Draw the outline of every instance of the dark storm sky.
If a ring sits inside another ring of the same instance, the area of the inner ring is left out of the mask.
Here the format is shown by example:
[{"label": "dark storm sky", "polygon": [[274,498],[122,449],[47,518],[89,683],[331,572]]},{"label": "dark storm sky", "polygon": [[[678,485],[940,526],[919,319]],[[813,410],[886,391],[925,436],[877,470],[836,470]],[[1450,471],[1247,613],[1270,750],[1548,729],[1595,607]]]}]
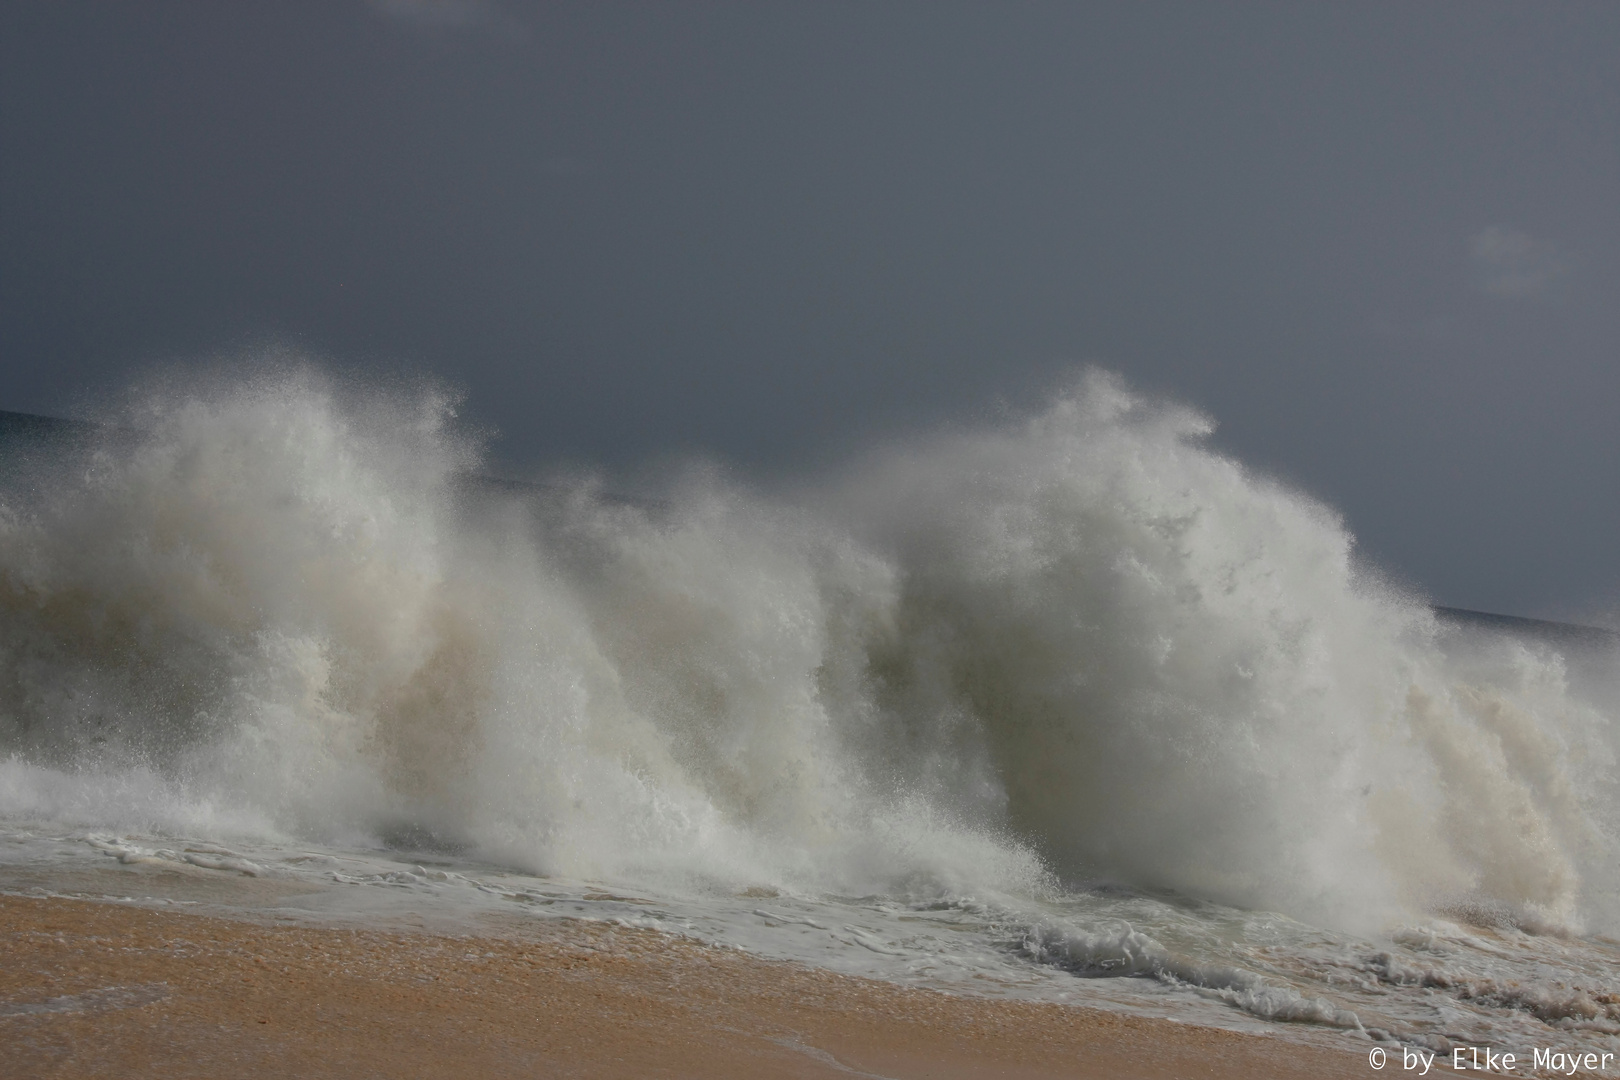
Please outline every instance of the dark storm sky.
[{"label": "dark storm sky", "polygon": [[884,432],[986,415],[996,397],[1031,405],[1066,367],[1093,361],[1212,413],[1220,447],[1337,505],[1371,559],[1445,604],[1589,619],[1620,599],[1620,3],[1092,4],[809,2],[786,4],[432,2],[96,3],[17,0],[0,10],[0,408],[59,414],[146,364],[283,342],[351,367],[432,371],[467,390],[470,416],[499,426],[510,468],[561,457],[621,465],[672,452],[703,450],[768,475]]}]

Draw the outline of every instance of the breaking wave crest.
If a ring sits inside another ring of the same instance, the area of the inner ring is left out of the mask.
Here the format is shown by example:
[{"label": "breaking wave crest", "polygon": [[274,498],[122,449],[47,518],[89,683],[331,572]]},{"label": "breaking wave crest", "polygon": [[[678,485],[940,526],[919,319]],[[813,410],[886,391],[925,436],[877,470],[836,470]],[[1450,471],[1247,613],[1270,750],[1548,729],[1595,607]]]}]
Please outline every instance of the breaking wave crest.
[{"label": "breaking wave crest", "polygon": [[[1555,649],[1502,637],[1467,638],[1360,568],[1336,514],[1211,450],[1206,419],[1092,372],[1026,421],[899,444],[792,495],[754,493],[699,470],[642,503],[605,497],[589,482],[530,490],[475,483],[478,448],[456,430],[451,399],[432,391],[354,390],[301,369],[141,395],[89,444],[13,469],[0,506],[0,812],[147,830],[454,845],[549,873],[851,894],[1043,893],[1073,882],[1111,880],[1354,927],[1472,903],[1537,928],[1614,928],[1620,822],[1612,677],[1584,677]],[[1163,964],[1121,938],[1120,963]],[[1262,990],[1204,979],[1229,995]]]}]

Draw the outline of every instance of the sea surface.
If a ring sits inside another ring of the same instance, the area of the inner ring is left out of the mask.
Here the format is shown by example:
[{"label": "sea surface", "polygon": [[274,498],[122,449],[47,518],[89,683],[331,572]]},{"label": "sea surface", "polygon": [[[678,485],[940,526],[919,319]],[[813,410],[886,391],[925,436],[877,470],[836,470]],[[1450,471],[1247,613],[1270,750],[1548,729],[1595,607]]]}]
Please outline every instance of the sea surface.
[{"label": "sea surface", "polygon": [[453,398],[427,389],[364,387],[287,365],[134,389],[101,422],[0,444],[0,890],[244,910],[275,917],[476,927],[493,919],[589,918],[651,928],[830,969],[966,993],[1052,999],[1203,1023],[1392,1047],[1620,1050],[1620,650],[1613,636],[1441,613],[1359,562],[1348,527],[1331,509],[1210,449],[1210,420],[1092,371],[1035,415],[879,446],[829,473],[763,491],[708,465],[665,471],[627,496],[577,473],[531,484],[483,482],[481,446],[456,425]]}]

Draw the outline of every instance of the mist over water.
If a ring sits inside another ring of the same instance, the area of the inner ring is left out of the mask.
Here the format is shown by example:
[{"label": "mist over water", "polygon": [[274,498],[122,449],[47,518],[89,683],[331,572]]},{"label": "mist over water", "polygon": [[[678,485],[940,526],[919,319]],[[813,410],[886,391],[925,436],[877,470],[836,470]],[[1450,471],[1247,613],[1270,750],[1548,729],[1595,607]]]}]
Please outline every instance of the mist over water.
[{"label": "mist over water", "polygon": [[1535,932],[1590,933],[1620,930],[1620,813],[1613,657],[1576,658],[1538,643],[1459,632],[1358,564],[1351,536],[1333,511],[1209,449],[1209,420],[1090,372],[1029,418],[896,444],[793,492],[761,493],[695,469],[644,502],[609,498],[589,482],[525,491],[475,483],[480,448],[456,428],[452,399],[437,391],[342,386],[309,367],[140,392],[92,444],[13,465],[0,506],[0,814],[128,831],[455,849],[536,872],[730,893],[761,886],[789,895],[956,897],[992,891],[1040,899],[1106,881],[1364,932],[1441,912],[1477,912]]}]

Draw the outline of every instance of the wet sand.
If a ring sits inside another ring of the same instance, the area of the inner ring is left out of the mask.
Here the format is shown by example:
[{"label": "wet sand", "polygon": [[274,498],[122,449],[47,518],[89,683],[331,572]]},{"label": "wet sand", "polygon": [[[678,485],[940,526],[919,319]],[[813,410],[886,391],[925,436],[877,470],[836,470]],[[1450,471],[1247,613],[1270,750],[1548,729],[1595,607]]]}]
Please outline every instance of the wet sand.
[{"label": "wet sand", "polygon": [[519,933],[478,936],[264,924],[107,902],[0,896],[0,1077],[373,1077],[830,1078],[1145,1078],[1368,1077],[1374,1075],[1358,1053],[1060,1005],[965,997],[856,979],[641,931],[563,919],[528,925]]}]

